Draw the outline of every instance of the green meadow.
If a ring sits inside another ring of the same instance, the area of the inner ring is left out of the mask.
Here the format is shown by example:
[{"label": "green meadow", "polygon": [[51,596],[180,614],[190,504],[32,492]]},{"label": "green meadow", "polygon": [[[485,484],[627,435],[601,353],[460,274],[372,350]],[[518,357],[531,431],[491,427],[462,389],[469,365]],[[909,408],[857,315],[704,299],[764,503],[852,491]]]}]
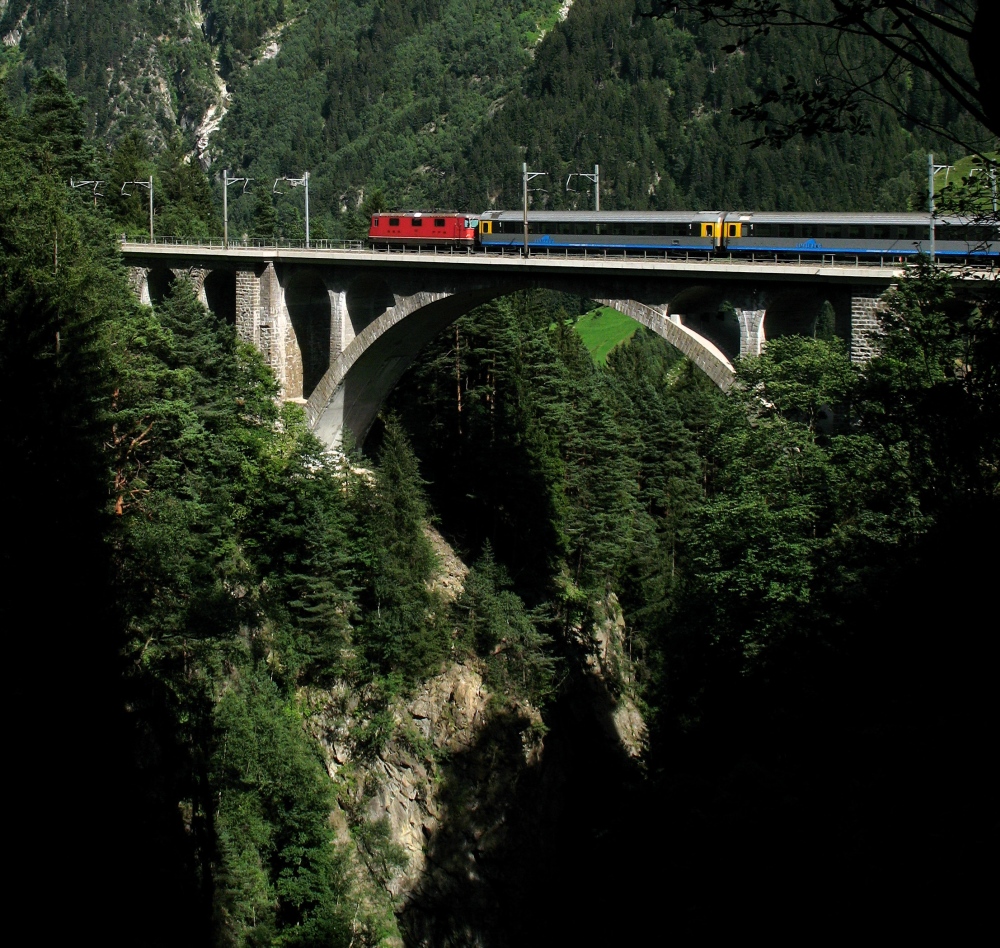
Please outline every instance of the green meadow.
[{"label": "green meadow", "polygon": [[630,339],[639,326],[637,322],[610,307],[600,307],[579,317],[575,326],[595,362],[602,365],[606,363],[608,353],[619,344]]}]

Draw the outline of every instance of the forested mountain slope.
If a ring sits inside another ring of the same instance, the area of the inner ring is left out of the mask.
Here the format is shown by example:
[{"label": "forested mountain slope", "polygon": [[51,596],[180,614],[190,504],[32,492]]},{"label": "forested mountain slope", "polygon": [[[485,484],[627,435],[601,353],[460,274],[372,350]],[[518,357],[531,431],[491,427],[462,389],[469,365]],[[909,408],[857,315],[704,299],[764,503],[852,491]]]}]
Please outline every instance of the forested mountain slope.
[{"label": "forested mountain slope", "polygon": [[[312,224],[316,236],[358,233],[362,225],[353,212],[365,207],[451,207],[473,211],[521,203],[520,163],[547,173],[531,200],[554,207],[592,207],[592,187],[566,190],[567,175],[601,166],[602,207],[613,208],[742,207],[785,209],[905,209],[923,206],[927,148],[944,158],[959,157],[955,146],[905,126],[890,109],[867,105],[861,124],[866,133],[793,140],[782,149],[748,147],[755,128],[736,121],[730,110],[789,75],[806,76],[822,57],[822,37],[807,33],[756,37],[728,55],[722,48],[734,35],[693,19],[644,17],[643,7],[606,0],[576,0],[564,21],[552,0],[417,0],[340,0],[229,2],[102,3],[11,0],[0,10],[0,31],[5,43],[0,66],[15,101],[46,66],[66,75],[71,92],[86,99],[91,131],[113,146],[132,130],[160,151],[167,140],[210,163],[218,206],[220,168],[251,177],[256,195],[231,194],[230,217],[243,231],[260,229],[261,207],[273,178],[310,171]],[[916,71],[897,88],[912,113],[933,115],[961,138],[971,124]],[[277,232],[302,236],[301,201],[277,200]],[[205,121],[225,117],[209,139]]]}]

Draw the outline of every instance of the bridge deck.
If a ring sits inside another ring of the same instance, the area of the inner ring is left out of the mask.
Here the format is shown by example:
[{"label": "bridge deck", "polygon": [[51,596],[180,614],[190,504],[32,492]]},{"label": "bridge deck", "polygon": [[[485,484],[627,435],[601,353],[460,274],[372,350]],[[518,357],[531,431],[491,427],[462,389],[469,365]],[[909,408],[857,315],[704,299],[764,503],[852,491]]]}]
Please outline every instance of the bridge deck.
[{"label": "bridge deck", "polygon": [[[716,279],[762,279],[768,281],[807,280],[811,281],[886,284],[897,282],[906,272],[904,264],[886,257],[846,262],[828,255],[820,258],[801,257],[796,260],[777,260],[772,256],[740,257],[693,254],[671,256],[648,252],[615,255],[607,252],[570,254],[564,251],[534,251],[527,259],[519,252],[478,252],[431,248],[386,251],[340,245],[328,247],[230,245],[227,249],[220,243],[197,244],[161,238],[153,243],[133,240],[121,242],[125,259],[160,259],[176,263],[211,264],[298,263],[368,265],[389,269],[398,267],[437,269],[488,270],[520,273],[544,271],[548,273],[611,273],[698,277]],[[996,279],[996,270],[988,267],[948,268],[950,272],[964,279]]]}]

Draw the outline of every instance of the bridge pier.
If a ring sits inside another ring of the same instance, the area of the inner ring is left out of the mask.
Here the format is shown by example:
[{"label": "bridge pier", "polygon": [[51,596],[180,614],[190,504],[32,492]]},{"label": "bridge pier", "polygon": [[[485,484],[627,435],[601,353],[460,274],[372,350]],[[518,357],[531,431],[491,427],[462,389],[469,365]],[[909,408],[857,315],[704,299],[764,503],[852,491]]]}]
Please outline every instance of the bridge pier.
[{"label": "bridge pier", "polygon": [[[852,362],[859,363],[867,362],[878,355],[879,349],[877,340],[881,332],[878,314],[882,304],[882,295],[872,295],[871,290],[866,288],[857,288],[851,293],[850,308],[850,357]],[[896,287],[892,286],[885,292],[890,292]]]},{"label": "bridge pier", "polygon": [[760,355],[765,341],[764,332],[764,323],[766,315],[766,308],[742,308],[736,305],[735,310],[740,330],[740,359]]}]

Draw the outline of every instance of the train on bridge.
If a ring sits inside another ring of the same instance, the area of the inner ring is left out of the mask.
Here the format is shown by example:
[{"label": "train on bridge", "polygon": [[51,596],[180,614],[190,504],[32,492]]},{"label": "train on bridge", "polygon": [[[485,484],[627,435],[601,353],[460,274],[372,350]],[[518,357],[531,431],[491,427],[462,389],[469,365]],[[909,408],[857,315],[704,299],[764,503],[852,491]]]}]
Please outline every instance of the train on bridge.
[{"label": "train on bridge", "polygon": [[[859,258],[890,257],[904,260],[931,253],[931,215],[924,213],[864,213],[715,211],[621,212],[611,211],[529,211],[527,242],[529,251],[591,252],[724,255],[787,258]],[[476,216],[447,212],[412,212],[381,212],[372,216],[368,240],[373,248],[463,248],[469,251],[523,250],[525,245],[524,211],[488,211]],[[996,217],[986,221],[955,217],[934,217],[934,258],[953,263],[995,263],[1000,253],[1000,221]]]}]

